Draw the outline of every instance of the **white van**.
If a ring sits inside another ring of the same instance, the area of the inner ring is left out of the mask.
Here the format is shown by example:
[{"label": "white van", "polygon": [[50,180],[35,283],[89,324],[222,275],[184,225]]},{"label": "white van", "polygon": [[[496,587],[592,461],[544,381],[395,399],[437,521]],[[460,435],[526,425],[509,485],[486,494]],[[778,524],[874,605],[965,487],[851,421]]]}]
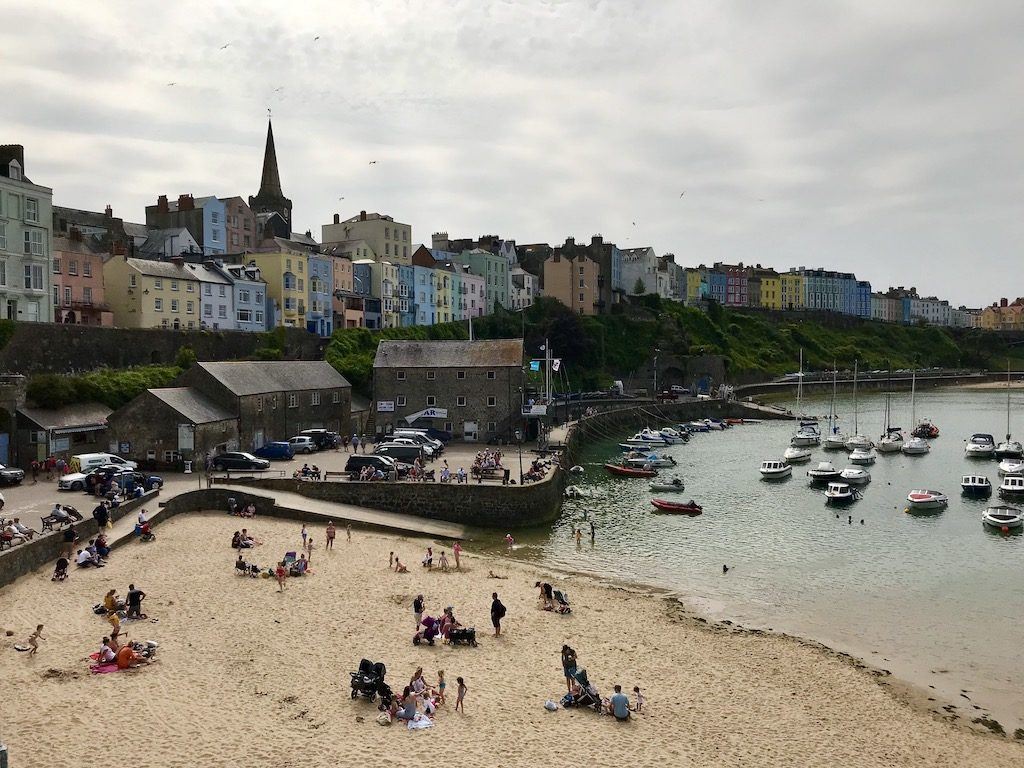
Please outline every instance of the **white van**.
[{"label": "white van", "polygon": [[87,453],[73,456],[70,461],[70,467],[72,472],[78,472],[87,473],[97,467],[105,465],[115,465],[121,467],[126,470],[137,470],[137,463],[123,458],[114,454],[106,453]]}]

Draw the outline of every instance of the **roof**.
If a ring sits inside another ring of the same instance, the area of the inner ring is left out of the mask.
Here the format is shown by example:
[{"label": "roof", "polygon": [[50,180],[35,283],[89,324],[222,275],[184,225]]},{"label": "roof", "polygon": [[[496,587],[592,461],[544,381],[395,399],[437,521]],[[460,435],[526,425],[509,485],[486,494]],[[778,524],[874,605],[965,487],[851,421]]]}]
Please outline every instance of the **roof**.
[{"label": "roof", "polygon": [[47,409],[23,407],[16,409],[21,414],[44,429],[57,429],[73,427],[106,426],[107,417],[112,413],[111,409],[99,403],[90,402],[65,406],[57,409]]},{"label": "roof", "polygon": [[196,389],[191,387],[176,387],[172,388],[160,388],[146,390],[149,394],[160,400],[194,424],[203,424],[234,419],[236,415],[212,402]]},{"label": "roof", "polygon": [[201,362],[195,364],[236,396],[252,395],[275,392],[350,387],[349,382],[326,361],[253,361],[249,362]]},{"label": "roof", "polygon": [[353,413],[365,411],[369,411],[371,406],[371,402],[369,399],[353,393],[351,400],[351,410]]},{"label": "roof", "polygon": [[52,250],[70,253],[77,253],[89,255],[109,254],[109,249],[103,249],[101,245],[95,237],[87,235],[78,240],[74,240],[70,236],[54,234],[52,245]]},{"label": "roof", "polygon": [[162,229],[149,230],[146,241],[139,247],[140,251],[147,253],[162,253],[168,249],[168,241],[170,241],[169,247],[179,253],[199,245],[187,228],[182,227]]},{"label": "roof", "polygon": [[223,284],[231,284],[231,280],[223,274],[215,267],[208,267],[203,264],[188,263],[184,265],[186,270],[193,274],[199,281],[204,282]]},{"label": "roof", "polygon": [[196,279],[183,265],[174,264],[168,261],[160,261],[138,258],[127,258],[127,264],[143,274],[156,277],[178,279]]},{"label": "roof", "polygon": [[144,224],[133,223],[125,221],[123,224],[126,234],[135,238],[148,238],[151,230]]},{"label": "roof", "polygon": [[522,339],[501,339],[495,340],[461,341],[395,341],[383,340],[379,342],[373,368],[415,368],[419,367],[448,368],[522,366],[524,350]]}]

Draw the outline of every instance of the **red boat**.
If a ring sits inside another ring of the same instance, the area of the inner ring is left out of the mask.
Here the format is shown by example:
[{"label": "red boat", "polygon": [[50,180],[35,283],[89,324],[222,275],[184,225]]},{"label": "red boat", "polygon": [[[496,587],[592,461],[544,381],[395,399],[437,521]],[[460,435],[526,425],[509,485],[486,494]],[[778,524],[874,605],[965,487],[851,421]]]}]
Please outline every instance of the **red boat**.
[{"label": "red boat", "polygon": [[682,503],[658,499],[653,499],[651,502],[654,507],[663,512],[696,516],[702,514],[702,507],[691,500],[690,502]]},{"label": "red boat", "polygon": [[657,475],[656,470],[647,470],[606,463],[604,466],[609,473],[619,476],[639,478],[649,478]]}]

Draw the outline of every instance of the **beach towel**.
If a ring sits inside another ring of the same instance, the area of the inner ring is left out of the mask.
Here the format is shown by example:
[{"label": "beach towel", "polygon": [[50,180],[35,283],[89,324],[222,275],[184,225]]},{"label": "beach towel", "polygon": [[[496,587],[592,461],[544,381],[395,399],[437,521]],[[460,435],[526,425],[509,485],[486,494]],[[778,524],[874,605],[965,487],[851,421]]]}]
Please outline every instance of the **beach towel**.
[{"label": "beach towel", "polygon": [[432,727],[433,723],[426,715],[419,714],[412,720],[408,721],[408,726],[406,727],[410,730],[423,729]]},{"label": "beach towel", "polygon": [[94,674],[101,674],[112,673],[120,671],[115,661],[111,663],[90,665],[90,671]]}]

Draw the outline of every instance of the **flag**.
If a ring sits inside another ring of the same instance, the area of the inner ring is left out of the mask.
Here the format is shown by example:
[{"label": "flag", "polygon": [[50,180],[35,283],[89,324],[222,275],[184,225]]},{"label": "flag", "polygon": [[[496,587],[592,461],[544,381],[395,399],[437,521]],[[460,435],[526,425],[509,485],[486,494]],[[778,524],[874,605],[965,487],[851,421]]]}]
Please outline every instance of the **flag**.
[{"label": "flag", "polygon": [[551,367],[553,372],[558,372],[560,368],[561,360],[560,358],[552,359],[552,363]]},{"label": "flag", "polygon": [[540,362],[542,361],[536,360],[530,360],[530,371],[536,372],[540,371]]}]

